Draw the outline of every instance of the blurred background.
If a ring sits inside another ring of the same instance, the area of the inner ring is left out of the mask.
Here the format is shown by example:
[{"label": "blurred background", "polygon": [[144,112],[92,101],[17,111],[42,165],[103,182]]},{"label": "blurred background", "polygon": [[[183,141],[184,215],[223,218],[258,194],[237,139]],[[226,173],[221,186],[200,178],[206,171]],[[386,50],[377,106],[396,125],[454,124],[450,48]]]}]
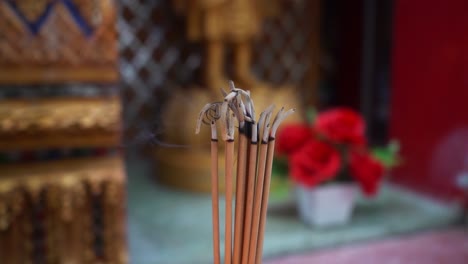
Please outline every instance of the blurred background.
[{"label": "blurred background", "polygon": [[[250,90],[258,113],[269,104],[298,108],[299,112],[284,125],[309,124],[328,110],[347,108],[355,112],[366,126],[365,135],[366,149],[380,159],[382,172],[375,195],[370,198],[358,191],[348,218],[337,224],[316,225],[304,219],[296,190],[300,183],[292,180],[287,157],[278,156],[274,167],[264,246],[264,263],[465,263],[468,258],[467,215],[468,199],[468,113],[464,104],[468,98],[468,2],[461,0],[440,1],[430,0],[339,1],[301,0],[250,1],[234,0],[147,0],[0,0],[0,263],[212,263],[209,130],[204,127],[200,136],[194,133],[198,112],[206,103],[221,100],[220,88],[228,89],[227,80],[233,80],[239,87]],[[289,142],[296,137],[294,133],[284,139]],[[224,210],[221,206],[221,223],[224,223]],[[335,207],[325,200],[324,207]],[[222,193],[225,184],[220,176]]]}]

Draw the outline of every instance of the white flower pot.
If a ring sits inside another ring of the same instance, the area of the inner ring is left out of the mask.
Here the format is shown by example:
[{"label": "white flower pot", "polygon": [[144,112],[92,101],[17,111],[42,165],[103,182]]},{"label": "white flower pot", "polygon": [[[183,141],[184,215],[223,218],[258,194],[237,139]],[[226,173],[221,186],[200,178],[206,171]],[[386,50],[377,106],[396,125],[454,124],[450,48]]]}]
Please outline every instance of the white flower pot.
[{"label": "white flower pot", "polygon": [[301,220],[306,224],[321,227],[346,224],[350,221],[354,207],[357,191],[356,185],[353,183],[334,183],[326,185],[320,186],[313,188],[307,188],[301,185],[296,186],[296,192],[298,205],[298,209]]}]

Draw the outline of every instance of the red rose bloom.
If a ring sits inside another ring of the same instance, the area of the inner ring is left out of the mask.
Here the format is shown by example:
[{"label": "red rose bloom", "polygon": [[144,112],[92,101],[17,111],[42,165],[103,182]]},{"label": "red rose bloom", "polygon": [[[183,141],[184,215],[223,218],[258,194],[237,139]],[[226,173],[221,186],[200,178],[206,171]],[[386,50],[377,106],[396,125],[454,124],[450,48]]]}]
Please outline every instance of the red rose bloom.
[{"label": "red rose bloom", "polygon": [[326,143],[314,140],[310,140],[305,145],[292,155],[290,162],[290,173],[294,181],[295,181],[308,187],[312,187],[322,182],[333,178],[338,173],[340,166],[340,155],[336,150]]},{"label": "red rose bloom", "polygon": [[372,196],[376,194],[381,180],[383,176],[384,172],[384,168],[382,164],[378,161],[368,154],[364,154],[355,152],[352,152],[350,162],[350,173],[359,183],[363,192],[368,196]]},{"label": "red rose bloom", "polygon": [[304,145],[304,143],[312,137],[312,131],[310,127],[305,124],[291,124],[287,125],[278,132],[276,139],[276,149],[278,154],[290,155]]},{"label": "red rose bloom", "polygon": [[358,113],[351,109],[345,108],[337,108],[331,110],[325,111],[318,115],[316,122],[316,131],[335,143],[339,143],[357,145],[365,145],[365,123],[362,117]]}]

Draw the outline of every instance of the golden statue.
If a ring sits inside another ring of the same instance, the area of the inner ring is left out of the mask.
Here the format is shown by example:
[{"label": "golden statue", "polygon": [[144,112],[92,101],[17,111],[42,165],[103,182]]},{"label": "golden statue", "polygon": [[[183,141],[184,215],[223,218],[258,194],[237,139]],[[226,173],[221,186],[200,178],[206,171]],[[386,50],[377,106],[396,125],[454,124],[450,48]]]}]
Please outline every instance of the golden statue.
[{"label": "golden statue", "polygon": [[[174,91],[171,96],[163,111],[164,141],[170,143],[190,146],[190,148],[160,148],[156,150],[155,155],[159,165],[158,179],[165,184],[195,191],[210,191],[210,148],[205,143],[210,134],[208,130],[202,130],[200,135],[196,136],[194,132],[195,122],[198,117],[199,109],[208,102],[213,100],[213,95],[219,95],[221,88],[227,88],[229,79],[233,80],[237,86],[250,91],[252,96],[255,100],[257,109],[264,109],[273,102],[290,107],[301,108],[295,89],[291,86],[274,87],[255,78],[251,71],[253,40],[260,33],[262,23],[265,18],[279,13],[278,0],[172,0],[178,13],[186,17],[188,41],[202,41],[205,46],[205,63],[203,71],[203,87],[186,87]],[[233,53],[233,62],[229,61],[232,65],[233,75],[228,78],[225,73],[225,50],[232,47]],[[301,115],[297,115],[288,122],[298,121]],[[220,191],[223,190],[224,180],[220,178]],[[220,163],[225,158],[220,154]]]},{"label": "golden statue", "polygon": [[220,88],[226,86],[228,80],[225,76],[224,72],[225,64],[225,49],[228,45],[232,46],[233,54],[233,78],[228,78],[234,80],[242,87],[251,87],[258,86],[259,82],[252,74],[250,70],[252,53],[252,40],[260,31],[263,18],[269,16],[274,15],[278,9],[276,0],[258,0],[254,1],[250,0],[174,0],[175,7],[179,14],[184,14],[187,18],[187,33],[189,41],[204,41],[206,46],[206,62],[203,77],[206,86],[216,93],[218,93]]}]

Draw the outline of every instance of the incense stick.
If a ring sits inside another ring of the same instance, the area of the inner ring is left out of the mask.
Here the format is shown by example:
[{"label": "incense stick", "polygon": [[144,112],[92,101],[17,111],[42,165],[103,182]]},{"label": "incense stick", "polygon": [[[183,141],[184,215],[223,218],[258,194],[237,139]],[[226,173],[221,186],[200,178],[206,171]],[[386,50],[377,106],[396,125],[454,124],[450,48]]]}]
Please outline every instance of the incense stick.
[{"label": "incense stick", "polygon": [[274,154],[275,142],[276,131],[280,124],[284,119],[296,110],[292,109],[286,112],[283,112],[283,107],[279,112],[275,118],[273,122],[272,128],[268,140],[268,146],[267,163],[265,173],[262,201],[258,240],[256,250],[256,259],[255,264],[261,264],[262,257],[263,253],[263,245],[265,229],[269,195],[271,179],[272,167]]},{"label": "incense stick", "polygon": [[225,148],[225,184],[226,188],[225,193],[226,204],[225,208],[226,212],[225,223],[225,263],[231,263],[232,239],[232,206],[233,184],[233,180],[232,176],[233,172],[233,167],[234,145],[234,141],[235,140],[231,139],[226,141]]},{"label": "incense stick", "polygon": [[271,115],[271,110],[266,116],[264,124],[259,123],[258,131],[263,124],[263,131],[264,136],[261,142],[258,160],[258,169],[255,188],[254,193],[254,202],[251,231],[249,251],[248,263],[254,263],[256,254],[256,246],[258,238],[258,234],[260,220],[261,206],[263,190],[263,185],[264,179],[267,154],[267,148],[268,146],[267,141],[268,137],[267,135],[265,140],[265,135],[269,134],[269,129],[270,125],[269,122]]},{"label": "incense stick", "polygon": [[245,187],[244,200],[243,226],[242,232],[241,251],[239,255],[240,263],[246,263],[248,258],[249,247],[251,227],[252,213],[254,193],[257,156],[257,151],[258,147],[257,143],[258,139],[257,125],[255,122],[255,111],[253,102],[250,98],[250,93],[248,90],[245,95],[246,99],[246,104],[247,116],[251,117],[251,120],[246,127],[247,132],[246,132],[248,144],[248,150],[246,154],[246,159],[250,160],[246,166],[246,174],[247,180]]},{"label": "incense stick", "polygon": [[226,204],[225,209],[226,209],[225,216],[225,254],[224,258],[225,260],[225,264],[231,264],[232,254],[232,216],[233,182],[233,176],[234,150],[234,129],[233,118],[230,111],[228,107],[231,102],[235,97],[238,93],[232,92],[226,96],[222,105],[221,106],[221,116],[223,132],[223,138],[225,141],[225,200]]},{"label": "incense stick", "polygon": [[[239,125],[239,141],[236,186],[235,218],[234,237],[234,245],[233,264],[240,264],[242,245],[243,226],[245,195],[246,167],[247,151],[248,139],[245,119],[246,111],[245,106],[242,101],[241,95],[239,92],[233,104],[233,111],[238,119]],[[232,82],[231,89],[235,88]]]},{"label": "incense stick", "polygon": [[[249,157],[247,181],[246,192],[246,200],[244,224],[243,245],[241,263],[246,264],[248,260],[249,251],[250,243],[250,239],[252,219],[252,214],[255,186],[257,162],[258,138],[257,125],[254,123],[251,124],[252,133],[250,146],[249,151]],[[264,113],[260,114],[264,116]]]},{"label": "incense stick", "polygon": [[[202,122],[207,124],[207,121],[203,118],[207,116],[210,120],[211,132],[211,190],[212,206],[213,244],[213,254],[214,264],[221,264],[220,257],[219,222],[219,211],[218,178],[218,139],[216,125],[215,123],[218,118],[219,120],[219,104],[206,104],[202,109],[197,120],[196,133],[197,135],[200,131],[200,127]],[[212,109],[214,113],[207,114]]]},{"label": "incense stick", "polygon": [[267,209],[268,200],[270,188],[271,174],[271,168],[273,159],[274,147],[275,139],[270,139],[267,145],[268,145],[267,157],[267,161],[264,180],[263,185],[263,192],[261,202],[261,210],[259,224],[258,233],[258,238],[255,251],[256,251],[255,262],[257,264],[261,263],[264,235],[265,225],[265,221]]},{"label": "incense stick", "polygon": [[237,170],[236,199],[235,208],[235,218],[234,241],[234,247],[233,264],[239,264],[241,256],[241,246],[243,231],[244,206],[245,198],[245,185],[246,169],[247,147],[247,136],[244,130],[240,128],[239,133],[238,163]]},{"label": "incense stick", "polygon": [[225,184],[226,188],[225,193],[226,210],[225,225],[225,263],[231,263],[232,233],[232,212],[233,178],[233,169],[234,147],[234,138],[230,138],[225,141],[226,142],[225,147]]},{"label": "incense stick", "polygon": [[220,264],[219,229],[219,208],[218,183],[218,141],[216,128],[215,121],[212,121],[211,124],[211,177],[212,211],[213,235],[213,252],[214,264]]}]

